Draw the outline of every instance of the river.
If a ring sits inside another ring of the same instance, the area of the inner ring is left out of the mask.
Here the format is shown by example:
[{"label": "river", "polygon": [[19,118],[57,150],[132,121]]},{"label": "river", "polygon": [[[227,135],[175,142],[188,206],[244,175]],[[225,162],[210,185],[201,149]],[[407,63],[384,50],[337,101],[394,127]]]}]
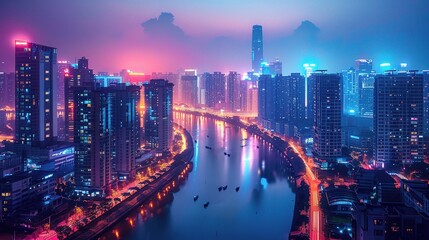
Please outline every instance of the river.
[{"label": "river", "polygon": [[[175,121],[189,130],[196,143],[193,168],[185,182],[174,195],[174,200],[170,203],[151,214],[143,214],[138,210],[130,213],[128,217],[117,224],[102,236],[107,239],[152,239],[156,240],[185,239],[287,239],[292,224],[295,195],[293,191],[293,186],[290,182],[291,176],[285,160],[273,149],[266,143],[253,136],[248,135],[246,131],[220,121],[175,112]],[[226,185],[227,189],[219,192],[218,187]],[[202,207],[206,202],[210,202],[207,208]],[[200,196],[194,203],[194,195]],[[236,192],[236,186],[241,188]],[[207,149],[206,145],[213,149]],[[223,153],[229,153],[229,157]]]}]

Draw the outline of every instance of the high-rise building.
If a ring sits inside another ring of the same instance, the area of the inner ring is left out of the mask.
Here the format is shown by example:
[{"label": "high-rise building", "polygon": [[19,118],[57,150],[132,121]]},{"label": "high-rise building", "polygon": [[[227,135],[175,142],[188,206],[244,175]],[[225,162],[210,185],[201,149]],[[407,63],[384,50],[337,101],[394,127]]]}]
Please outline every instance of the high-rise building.
[{"label": "high-rise building", "polygon": [[197,71],[194,69],[186,69],[184,75],[181,76],[180,87],[181,85],[181,101],[180,103],[193,107],[197,106],[198,102],[198,80]]},{"label": "high-rise building", "polygon": [[70,62],[66,61],[58,61],[57,64],[58,68],[57,79],[57,85],[58,89],[57,94],[57,107],[58,129],[58,140],[61,141],[65,141],[65,77],[66,73],[68,75],[71,69],[71,65]]},{"label": "high-rise building", "polygon": [[64,113],[65,117],[65,140],[69,142],[73,142],[74,134],[74,110],[75,106],[74,97],[74,88],[81,86],[92,86],[95,80],[93,70],[89,68],[88,59],[84,57],[78,60],[77,68],[72,68],[65,74],[64,78],[65,88],[64,86],[65,94],[65,109]]},{"label": "high-rise building", "polygon": [[417,162],[421,162],[423,157],[423,76],[414,72],[408,73],[401,73],[395,74],[392,72],[378,75],[375,77],[374,92],[374,131],[375,135],[374,139],[375,145],[374,157],[378,164],[383,167],[396,167]]},{"label": "high-rise building", "polygon": [[173,94],[173,84],[163,79],[153,79],[148,84],[144,84],[145,98],[145,122],[144,126],[145,132],[145,138],[147,146],[151,148],[156,149],[161,152],[168,151],[171,145],[173,136],[173,119],[172,110],[173,104],[172,100]]},{"label": "high-rise building", "polygon": [[230,112],[234,112],[239,110],[241,109],[240,102],[240,83],[241,81],[240,76],[241,75],[236,72],[232,72],[232,71],[228,74],[227,78],[226,91],[226,106],[227,104],[226,110]]},{"label": "high-rise building", "polygon": [[247,81],[250,82],[250,86],[248,88],[246,96],[246,112],[251,113],[258,113],[258,87],[251,82],[253,81]]},{"label": "high-rise building", "polygon": [[12,71],[12,73],[8,73],[0,71],[0,108],[6,107],[7,106],[11,108],[13,108],[15,104],[15,75]]},{"label": "high-rise building", "polygon": [[357,78],[358,76],[359,94],[359,112],[361,117],[372,118],[373,118],[374,106],[374,90],[375,72],[370,72],[372,73],[358,73]]},{"label": "high-rise building", "polygon": [[282,62],[278,59],[277,58],[274,62],[270,62],[269,66],[270,68],[271,75],[282,75]]},{"label": "high-rise building", "polygon": [[137,152],[140,146],[140,119],[138,109],[138,104],[140,100],[140,87],[135,85],[127,86],[123,83],[102,87],[96,83],[92,85],[88,83],[83,86],[75,87],[74,92],[75,107],[74,112],[75,117],[74,122],[75,163],[76,195],[86,197],[103,196],[110,186],[112,179],[127,180],[133,177],[135,173],[135,164]]},{"label": "high-rise building", "polygon": [[429,71],[423,71],[423,93],[424,111],[424,137],[429,137]]},{"label": "high-rise building", "polygon": [[140,87],[135,85],[126,86],[124,83],[109,86],[108,90],[111,95],[111,101],[112,119],[111,117],[112,127],[109,131],[112,136],[113,134],[112,149],[112,172],[117,175],[119,180],[125,180],[134,177],[137,152],[140,147],[140,118],[139,113],[140,91]]},{"label": "high-rise building", "polygon": [[252,31],[252,66],[253,72],[260,72],[261,64],[263,60],[263,35],[262,26],[260,25],[254,25]]},{"label": "high-rise building", "polygon": [[359,73],[370,73],[372,71],[372,67],[373,63],[372,59],[356,59],[355,62],[356,68],[356,72]]},{"label": "high-rise building", "polygon": [[307,63],[303,64],[304,71],[303,75],[305,76],[305,96],[306,118],[312,125],[314,113],[313,112],[314,108],[313,103],[314,103],[313,98],[313,85],[312,78],[310,78],[310,77],[314,70],[316,66],[316,64],[310,63]]},{"label": "high-rise building", "polygon": [[342,86],[343,86],[342,90],[343,114],[350,115],[355,115],[359,114],[359,94],[358,83],[355,70],[354,68],[349,68],[351,69],[342,71]]},{"label": "high-rise building", "polygon": [[287,85],[287,108],[286,110],[289,122],[295,126],[302,127],[305,119],[305,77],[298,73],[292,73],[291,75],[286,77]]},{"label": "high-rise building", "polygon": [[112,136],[109,131],[112,129],[112,121],[113,115],[110,102],[111,98],[107,88],[102,88],[92,85],[74,87],[74,132],[75,154],[75,192],[76,196],[89,197],[105,196],[106,192],[109,188],[112,181]]},{"label": "high-rise building", "polygon": [[329,162],[334,161],[341,156],[341,117],[342,113],[341,94],[341,74],[327,74],[323,72],[313,73],[312,75],[314,87],[314,128],[313,126],[314,135],[313,139],[314,143],[313,153],[316,160]]},{"label": "high-rise building", "polygon": [[272,129],[271,123],[275,117],[274,94],[275,96],[274,89],[274,78],[270,75],[260,75],[258,83],[258,118],[260,123],[266,128]]},{"label": "high-rise building", "polygon": [[225,107],[226,91],[226,79],[224,74],[220,72],[214,72],[213,74],[209,73],[204,73],[202,76],[203,80],[205,80],[205,84],[206,90],[205,92],[206,96],[206,105],[211,108],[216,109],[220,109],[224,107]]},{"label": "high-rise building", "polygon": [[15,128],[15,140],[17,144],[32,145],[48,145],[56,141],[57,137],[57,106],[56,101],[57,81],[57,49],[29,42],[16,40],[15,43],[15,64],[16,84],[15,109],[16,113]]},{"label": "high-rise building", "polygon": [[[181,89],[180,84],[180,78],[179,74],[170,72],[166,73],[152,73],[151,78],[152,79],[164,79],[174,84],[176,90],[177,89]],[[180,91],[173,91],[173,98],[174,102],[178,102],[180,99],[180,95],[179,97]]]}]

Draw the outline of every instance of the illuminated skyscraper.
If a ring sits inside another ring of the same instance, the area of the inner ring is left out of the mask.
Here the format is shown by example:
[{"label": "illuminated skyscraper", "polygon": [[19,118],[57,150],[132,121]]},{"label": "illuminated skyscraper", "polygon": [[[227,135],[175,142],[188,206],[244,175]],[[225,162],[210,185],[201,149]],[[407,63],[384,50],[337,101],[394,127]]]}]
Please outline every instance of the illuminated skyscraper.
[{"label": "illuminated skyscraper", "polygon": [[342,85],[343,87],[342,91],[343,101],[342,99],[343,105],[343,113],[349,115],[357,115],[359,111],[359,94],[358,83],[355,70],[354,68],[349,68],[351,69],[342,71]]},{"label": "illuminated skyscraper", "polygon": [[184,75],[181,76],[180,85],[181,89],[180,93],[181,95],[181,99],[180,103],[185,104],[191,107],[196,107],[198,103],[198,80],[197,71],[194,69],[186,69]]},{"label": "illuminated skyscraper", "polygon": [[356,68],[356,72],[359,73],[370,73],[372,71],[372,67],[373,63],[372,59],[356,59],[355,62]]},{"label": "illuminated skyscraper", "polygon": [[375,78],[374,91],[374,138],[375,146],[374,157],[378,164],[382,166],[402,166],[402,164],[410,164],[416,162],[421,162],[423,157],[423,75],[413,72],[411,73],[402,73],[396,74],[390,73],[377,75]]},{"label": "illuminated skyscraper", "polygon": [[424,135],[425,137],[429,137],[429,71],[424,71],[423,74],[423,91],[424,109]]},{"label": "illuminated skyscraper", "polygon": [[15,140],[17,144],[34,145],[48,145],[55,142],[57,138],[57,106],[56,101],[57,81],[57,51],[55,48],[44,46],[29,42],[23,41],[15,41],[15,65],[16,83],[15,106],[16,113],[15,128]]},{"label": "illuminated skyscraper", "polygon": [[112,120],[111,99],[106,88],[101,88],[98,86],[86,86],[74,87],[74,132],[75,154],[75,195],[85,197],[89,197],[104,196],[112,181],[112,142],[113,138],[110,132],[112,129]]},{"label": "illuminated skyscraper", "polygon": [[272,129],[271,124],[275,117],[275,113],[274,98],[275,97],[274,88],[275,86],[273,77],[270,75],[260,75],[258,82],[258,119],[261,124],[266,128]]},{"label": "illuminated skyscraper", "polygon": [[173,84],[163,79],[154,79],[144,85],[145,99],[145,122],[144,126],[145,134],[145,139],[148,147],[155,149],[156,148],[159,152],[168,151],[171,145],[173,136],[173,114],[172,110],[173,104],[172,100],[173,94]]},{"label": "illuminated skyscraper", "polygon": [[226,79],[224,74],[220,72],[214,72],[213,74],[209,73],[203,73],[202,77],[205,82],[206,92],[205,90],[206,98],[206,105],[211,108],[216,109],[220,109],[224,107],[225,107],[226,91]]},{"label": "illuminated skyscraper", "polygon": [[240,110],[241,106],[240,105],[240,83],[241,81],[240,76],[241,75],[236,72],[230,72],[227,77],[226,92],[226,100],[227,108],[226,110],[230,112],[234,112],[238,110]]},{"label": "illuminated skyscraper", "polygon": [[252,66],[253,72],[260,72],[261,62],[262,64],[263,58],[263,35],[262,26],[260,25],[255,25],[253,26],[252,35]]},{"label": "illuminated skyscraper", "polygon": [[64,86],[65,96],[65,140],[69,142],[73,142],[74,134],[74,108],[75,104],[74,99],[74,88],[81,86],[92,86],[95,80],[93,70],[89,68],[88,59],[84,57],[78,60],[77,68],[72,68],[64,74],[65,81],[64,79],[65,88]]},{"label": "illuminated skyscraper", "polygon": [[374,88],[375,74],[376,73],[373,72],[369,73],[360,73],[357,75],[360,89],[359,90],[359,112],[361,117],[372,118],[373,118],[374,106]]},{"label": "illuminated skyscraper", "polygon": [[309,121],[312,125],[314,113],[313,112],[314,108],[313,103],[314,105],[313,96],[313,87],[312,78],[310,78],[311,75],[316,67],[316,65],[312,63],[305,63],[304,65],[303,63],[304,72],[303,74],[305,78],[305,105],[306,109],[305,116]]},{"label": "illuminated skyscraper", "polygon": [[341,93],[341,74],[326,74],[322,72],[312,74],[314,89],[314,138],[314,144],[313,153],[316,160],[323,161],[327,161],[329,162],[334,161],[341,156],[341,118],[342,114]]},{"label": "illuminated skyscraper", "polygon": [[7,106],[13,108],[15,104],[15,75],[13,72],[9,73],[3,72],[0,71],[0,108],[6,107]]}]

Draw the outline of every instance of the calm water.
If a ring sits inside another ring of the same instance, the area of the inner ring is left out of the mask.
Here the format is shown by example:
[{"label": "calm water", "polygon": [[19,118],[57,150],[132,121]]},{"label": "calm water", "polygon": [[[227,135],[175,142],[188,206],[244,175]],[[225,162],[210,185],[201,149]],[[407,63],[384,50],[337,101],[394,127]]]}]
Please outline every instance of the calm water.
[{"label": "calm water", "polygon": [[[176,121],[189,130],[193,138],[197,140],[193,170],[178,192],[174,193],[174,200],[149,218],[143,218],[139,211],[130,214],[128,218],[117,224],[113,229],[118,231],[120,239],[250,239],[287,239],[291,226],[295,196],[292,190],[285,162],[274,150],[263,144],[255,137],[247,135],[245,131],[224,123],[205,118],[181,114],[176,114]],[[109,239],[117,239],[112,230],[104,235]],[[217,187],[227,185],[227,190],[219,192]],[[207,201],[211,203],[205,210],[203,204]],[[199,195],[199,199],[194,203],[193,195]],[[237,186],[241,186],[239,192],[234,191]],[[231,157],[224,156],[224,152],[230,153]],[[206,145],[212,147],[212,150],[205,149]]]}]

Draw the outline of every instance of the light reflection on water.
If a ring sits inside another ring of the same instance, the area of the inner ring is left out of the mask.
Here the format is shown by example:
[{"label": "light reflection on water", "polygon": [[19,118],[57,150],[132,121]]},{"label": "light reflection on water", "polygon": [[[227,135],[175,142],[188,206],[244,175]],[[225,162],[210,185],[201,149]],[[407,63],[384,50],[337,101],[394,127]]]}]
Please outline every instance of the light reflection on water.
[{"label": "light reflection on water", "polygon": [[[186,182],[178,192],[174,193],[174,199],[171,203],[155,212],[151,217],[149,213],[141,214],[140,210],[130,214],[127,220],[122,221],[103,236],[109,239],[116,239],[114,231],[118,230],[120,239],[287,239],[291,226],[295,196],[288,180],[288,170],[284,161],[280,158],[279,154],[255,137],[240,129],[221,122],[205,118],[181,114],[175,114],[176,122],[188,129],[193,137],[197,141],[193,169]],[[219,192],[217,187],[228,185],[227,190]],[[194,203],[193,195],[199,195],[199,199]],[[207,201],[211,202],[205,210],[203,205]],[[213,150],[208,150],[204,146],[210,146]],[[224,152],[231,154],[229,158]],[[239,191],[234,190],[239,186]]]}]

